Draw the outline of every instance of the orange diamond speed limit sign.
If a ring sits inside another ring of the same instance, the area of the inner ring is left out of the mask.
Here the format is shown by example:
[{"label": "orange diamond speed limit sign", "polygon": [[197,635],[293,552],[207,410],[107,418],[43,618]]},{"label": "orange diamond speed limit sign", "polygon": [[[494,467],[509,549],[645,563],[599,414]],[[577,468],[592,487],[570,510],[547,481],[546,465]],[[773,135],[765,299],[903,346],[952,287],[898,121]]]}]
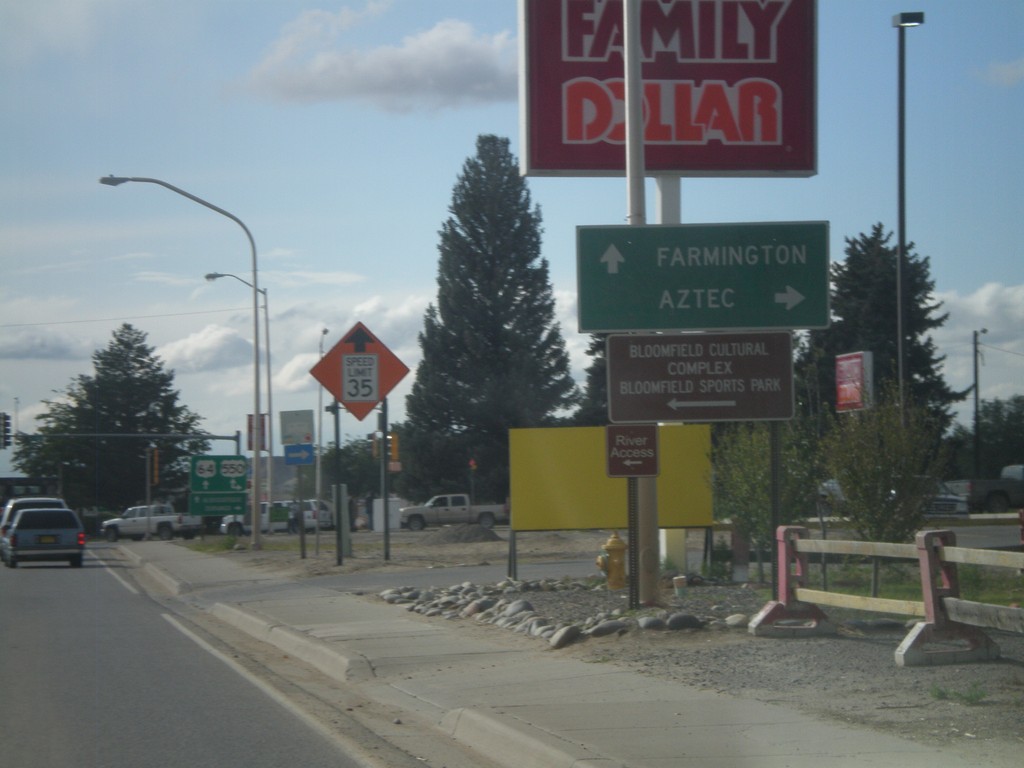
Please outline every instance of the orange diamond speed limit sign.
[{"label": "orange diamond speed limit sign", "polygon": [[353,415],[360,421],[379,404],[409,371],[408,367],[403,363],[361,323],[357,323],[309,372]]}]

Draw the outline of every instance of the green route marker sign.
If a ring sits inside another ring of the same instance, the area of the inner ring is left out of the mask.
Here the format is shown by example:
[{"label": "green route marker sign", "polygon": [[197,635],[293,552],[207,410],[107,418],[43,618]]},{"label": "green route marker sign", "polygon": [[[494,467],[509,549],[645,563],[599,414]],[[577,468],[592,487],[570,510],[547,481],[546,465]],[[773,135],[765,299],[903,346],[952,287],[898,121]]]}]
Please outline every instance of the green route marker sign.
[{"label": "green route marker sign", "polygon": [[740,329],[750,330],[824,328],[829,324],[829,290],[828,222],[786,222],[632,226],[582,226],[577,228],[578,320],[581,333]]},{"label": "green route marker sign", "polygon": [[248,463],[245,456],[237,455],[202,455],[191,457],[190,490],[195,493],[246,493],[248,478]]}]

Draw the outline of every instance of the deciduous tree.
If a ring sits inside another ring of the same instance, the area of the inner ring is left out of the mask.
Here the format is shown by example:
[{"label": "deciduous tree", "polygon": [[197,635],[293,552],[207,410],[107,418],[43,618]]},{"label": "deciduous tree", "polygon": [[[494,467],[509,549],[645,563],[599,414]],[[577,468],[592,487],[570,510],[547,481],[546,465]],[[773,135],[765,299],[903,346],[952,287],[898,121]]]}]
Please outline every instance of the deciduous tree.
[{"label": "deciduous tree", "polygon": [[923,504],[934,491],[946,460],[939,426],[926,410],[912,403],[905,403],[901,409],[896,387],[890,386],[883,391],[879,404],[870,409],[840,415],[821,445],[828,476],[836,481],[841,494],[834,507],[835,513],[845,519],[862,538],[871,541],[900,542],[909,541],[923,523]]}]

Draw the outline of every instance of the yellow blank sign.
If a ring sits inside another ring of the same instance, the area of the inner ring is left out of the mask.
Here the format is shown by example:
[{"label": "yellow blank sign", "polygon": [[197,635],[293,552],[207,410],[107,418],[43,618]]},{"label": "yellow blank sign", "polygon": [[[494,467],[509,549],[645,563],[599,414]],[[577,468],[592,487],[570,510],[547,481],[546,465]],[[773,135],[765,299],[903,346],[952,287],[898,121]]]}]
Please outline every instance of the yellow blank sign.
[{"label": "yellow blank sign", "polygon": [[[511,501],[511,528],[518,531],[604,529],[626,528],[627,524],[627,479],[607,477],[605,429],[600,427],[510,429]],[[706,425],[661,425],[659,429],[660,475],[657,479],[658,525],[662,528],[711,526],[713,520],[710,481],[710,427]]]}]

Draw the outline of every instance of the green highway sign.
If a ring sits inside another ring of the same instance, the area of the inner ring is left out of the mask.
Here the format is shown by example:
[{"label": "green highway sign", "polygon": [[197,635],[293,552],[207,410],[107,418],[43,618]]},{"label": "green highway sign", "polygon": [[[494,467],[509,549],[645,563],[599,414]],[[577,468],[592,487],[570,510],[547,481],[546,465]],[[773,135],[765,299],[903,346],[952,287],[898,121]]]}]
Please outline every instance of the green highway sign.
[{"label": "green highway sign", "polygon": [[195,516],[208,516],[241,515],[245,513],[247,504],[247,493],[206,493],[194,492],[189,495],[189,514]]},{"label": "green highway sign", "polygon": [[190,490],[194,493],[246,493],[248,480],[248,462],[245,456],[237,455],[202,455],[191,457]]},{"label": "green highway sign", "polygon": [[580,333],[739,329],[749,330],[823,328],[829,325],[829,287],[828,222],[785,222],[634,226],[577,226],[578,319]]}]

